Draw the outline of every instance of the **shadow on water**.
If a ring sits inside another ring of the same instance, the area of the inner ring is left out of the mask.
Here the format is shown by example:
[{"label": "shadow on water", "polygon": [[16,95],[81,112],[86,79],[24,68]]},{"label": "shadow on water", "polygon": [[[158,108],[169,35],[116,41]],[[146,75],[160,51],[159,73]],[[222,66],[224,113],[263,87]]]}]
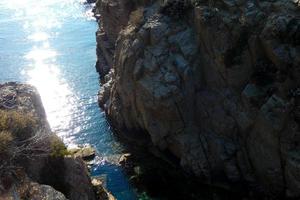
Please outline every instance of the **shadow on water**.
[{"label": "shadow on water", "polygon": [[99,165],[94,165],[91,169],[91,174],[94,178],[98,178],[99,179],[103,182],[105,187],[110,191],[113,189],[114,190],[122,191],[114,194],[117,199],[127,199],[129,200],[136,199],[136,195],[127,191],[130,191],[131,187],[128,183],[128,181],[123,177],[127,175],[125,175],[123,170],[119,165],[107,162],[106,162]]},{"label": "shadow on water", "polygon": [[[248,194],[243,183],[236,183],[234,188],[230,189],[223,185],[218,186],[218,187],[203,183],[203,180],[195,179],[193,175],[186,172],[180,167],[180,160],[167,151],[163,152],[154,147],[150,141],[150,137],[142,131],[138,131],[118,130],[114,129],[113,132],[116,140],[123,144],[125,156],[120,159],[118,164],[122,165],[122,169],[117,165],[110,164],[109,167],[113,166],[121,170],[129,177],[130,183],[136,187],[138,192],[138,199],[181,200],[187,199],[196,200],[240,200],[248,196]],[[248,200],[258,200],[262,198],[259,194]],[[102,172],[100,169],[100,175]]]}]

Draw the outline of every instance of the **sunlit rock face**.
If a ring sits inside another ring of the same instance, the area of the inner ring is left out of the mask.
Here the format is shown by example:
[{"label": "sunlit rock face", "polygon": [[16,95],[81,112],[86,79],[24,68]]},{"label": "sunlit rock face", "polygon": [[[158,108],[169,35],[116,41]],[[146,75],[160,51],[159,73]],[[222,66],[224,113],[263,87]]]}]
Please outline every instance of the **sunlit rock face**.
[{"label": "sunlit rock face", "polygon": [[[299,5],[292,1],[198,1],[190,4],[185,11],[180,10],[183,16],[173,15],[177,8],[173,3],[157,1],[138,4],[132,3],[129,10],[123,9],[123,1],[98,0],[98,12],[102,15],[104,24],[101,29],[104,35],[112,35],[108,42],[112,44],[109,66],[112,70],[102,79],[105,83],[99,94],[99,102],[106,110],[108,116],[117,128],[130,130],[140,130],[151,136],[152,143],[160,149],[172,152],[180,161],[181,166],[206,183],[227,187],[243,183],[252,190],[279,198],[300,196],[300,165],[299,158],[300,126],[299,109],[300,105],[299,84],[300,53],[299,48],[300,34]],[[124,14],[127,24],[110,22],[110,20]],[[98,39],[99,50],[107,48]],[[112,5],[114,9],[125,10],[121,13],[113,12]],[[166,4],[171,11],[164,12]]]}]

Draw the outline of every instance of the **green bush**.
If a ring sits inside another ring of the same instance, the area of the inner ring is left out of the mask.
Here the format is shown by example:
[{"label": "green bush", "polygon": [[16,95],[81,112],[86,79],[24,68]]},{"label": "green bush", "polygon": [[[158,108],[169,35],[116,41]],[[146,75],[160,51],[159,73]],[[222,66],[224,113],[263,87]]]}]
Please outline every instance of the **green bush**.
[{"label": "green bush", "polygon": [[33,131],[36,128],[37,124],[37,120],[27,114],[25,114],[21,112],[16,111],[12,111],[0,110],[0,131],[10,131],[15,138],[20,140],[25,139],[31,136]]},{"label": "green bush", "polygon": [[8,156],[7,153],[11,151],[14,148],[13,143],[15,141],[20,141],[29,138],[32,134],[33,130],[36,126],[36,120],[32,117],[21,112],[9,110],[0,110],[0,154],[3,156]]},{"label": "green bush", "polygon": [[51,151],[50,155],[53,157],[63,157],[67,155],[69,155],[69,153],[65,145],[64,144],[58,137],[54,136],[51,139]]},{"label": "green bush", "polygon": [[0,178],[8,174],[15,169],[18,168],[15,161],[19,158],[23,158],[26,156],[31,156],[31,153],[35,148],[34,144],[36,144],[37,139],[35,138],[31,140],[29,139],[32,137],[34,129],[36,126],[36,120],[32,117],[28,115],[21,112],[9,110],[0,110],[0,171]]}]

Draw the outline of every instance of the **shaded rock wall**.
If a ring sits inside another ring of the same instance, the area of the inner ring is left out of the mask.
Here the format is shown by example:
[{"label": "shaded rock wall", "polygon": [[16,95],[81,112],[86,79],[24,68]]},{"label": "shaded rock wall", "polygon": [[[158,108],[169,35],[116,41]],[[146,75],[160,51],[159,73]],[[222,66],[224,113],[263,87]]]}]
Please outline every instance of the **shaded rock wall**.
[{"label": "shaded rock wall", "polygon": [[[124,8],[124,1],[110,1],[98,0],[98,12],[103,16],[100,20],[101,33],[106,36],[111,47],[107,62],[108,70],[102,73],[104,83],[99,93],[99,103],[106,111],[114,126],[131,131],[138,130],[150,135],[153,144],[162,150],[168,150],[179,159],[182,167],[207,183],[224,187],[242,182],[257,192],[263,192],[273,196],[300,197],[300,163],[299,159],[300,123],[299,67],[300,63],[300,28],[299,3],[292,1],[275,0],[253,1],[218,0],[210,1],[195,1],[183,10],[176,5],[175,1],[161,1],[132,3]],[[97,36],[98,49],[106,49],[105,44]],[[117,23],[111,19],[119,19]],[[104,55],[99,50],[98,54]]]}]

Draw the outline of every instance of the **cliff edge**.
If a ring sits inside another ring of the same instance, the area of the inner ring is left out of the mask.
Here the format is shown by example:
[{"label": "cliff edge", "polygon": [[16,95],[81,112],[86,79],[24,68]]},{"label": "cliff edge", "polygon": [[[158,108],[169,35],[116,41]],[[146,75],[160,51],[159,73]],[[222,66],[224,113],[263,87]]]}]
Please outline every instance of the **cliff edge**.
[{"label": "cliff edge", "polygon": [[61,140],[52,132],[48,123],[41,99],[37,91],[34,87],[29,85],[10,82],[8,83],[0,84],[0,181],[0,199],[8,200],[13,199],[29,199],[84,200],[109,199],[109,195],[97,196],[96,194],[100,189],[106,191],[100,186],[96,189],[92,184],[85,163],[79,158],[75,158],[70,155]]},{"label": "cliff edge", "polygon": [[300,108],[300,6],[298,1],[286,0],[201,0],[195,1],[173,0],[161,1],[97,0],[95,12],[101,15],[99,22],[100,27],[97,33],[97,50],[98,58],[97,67],[102,77],[103,84],[99,93],[99,102],[114,126],[119,129],[149,135],[153,144],[162,151],[169,152],[176,157],[184,170],[199,178],[202,182],[226,188],[243,183],[253,191],[260,192],[279,199],[285,197],[300,198]]}]

